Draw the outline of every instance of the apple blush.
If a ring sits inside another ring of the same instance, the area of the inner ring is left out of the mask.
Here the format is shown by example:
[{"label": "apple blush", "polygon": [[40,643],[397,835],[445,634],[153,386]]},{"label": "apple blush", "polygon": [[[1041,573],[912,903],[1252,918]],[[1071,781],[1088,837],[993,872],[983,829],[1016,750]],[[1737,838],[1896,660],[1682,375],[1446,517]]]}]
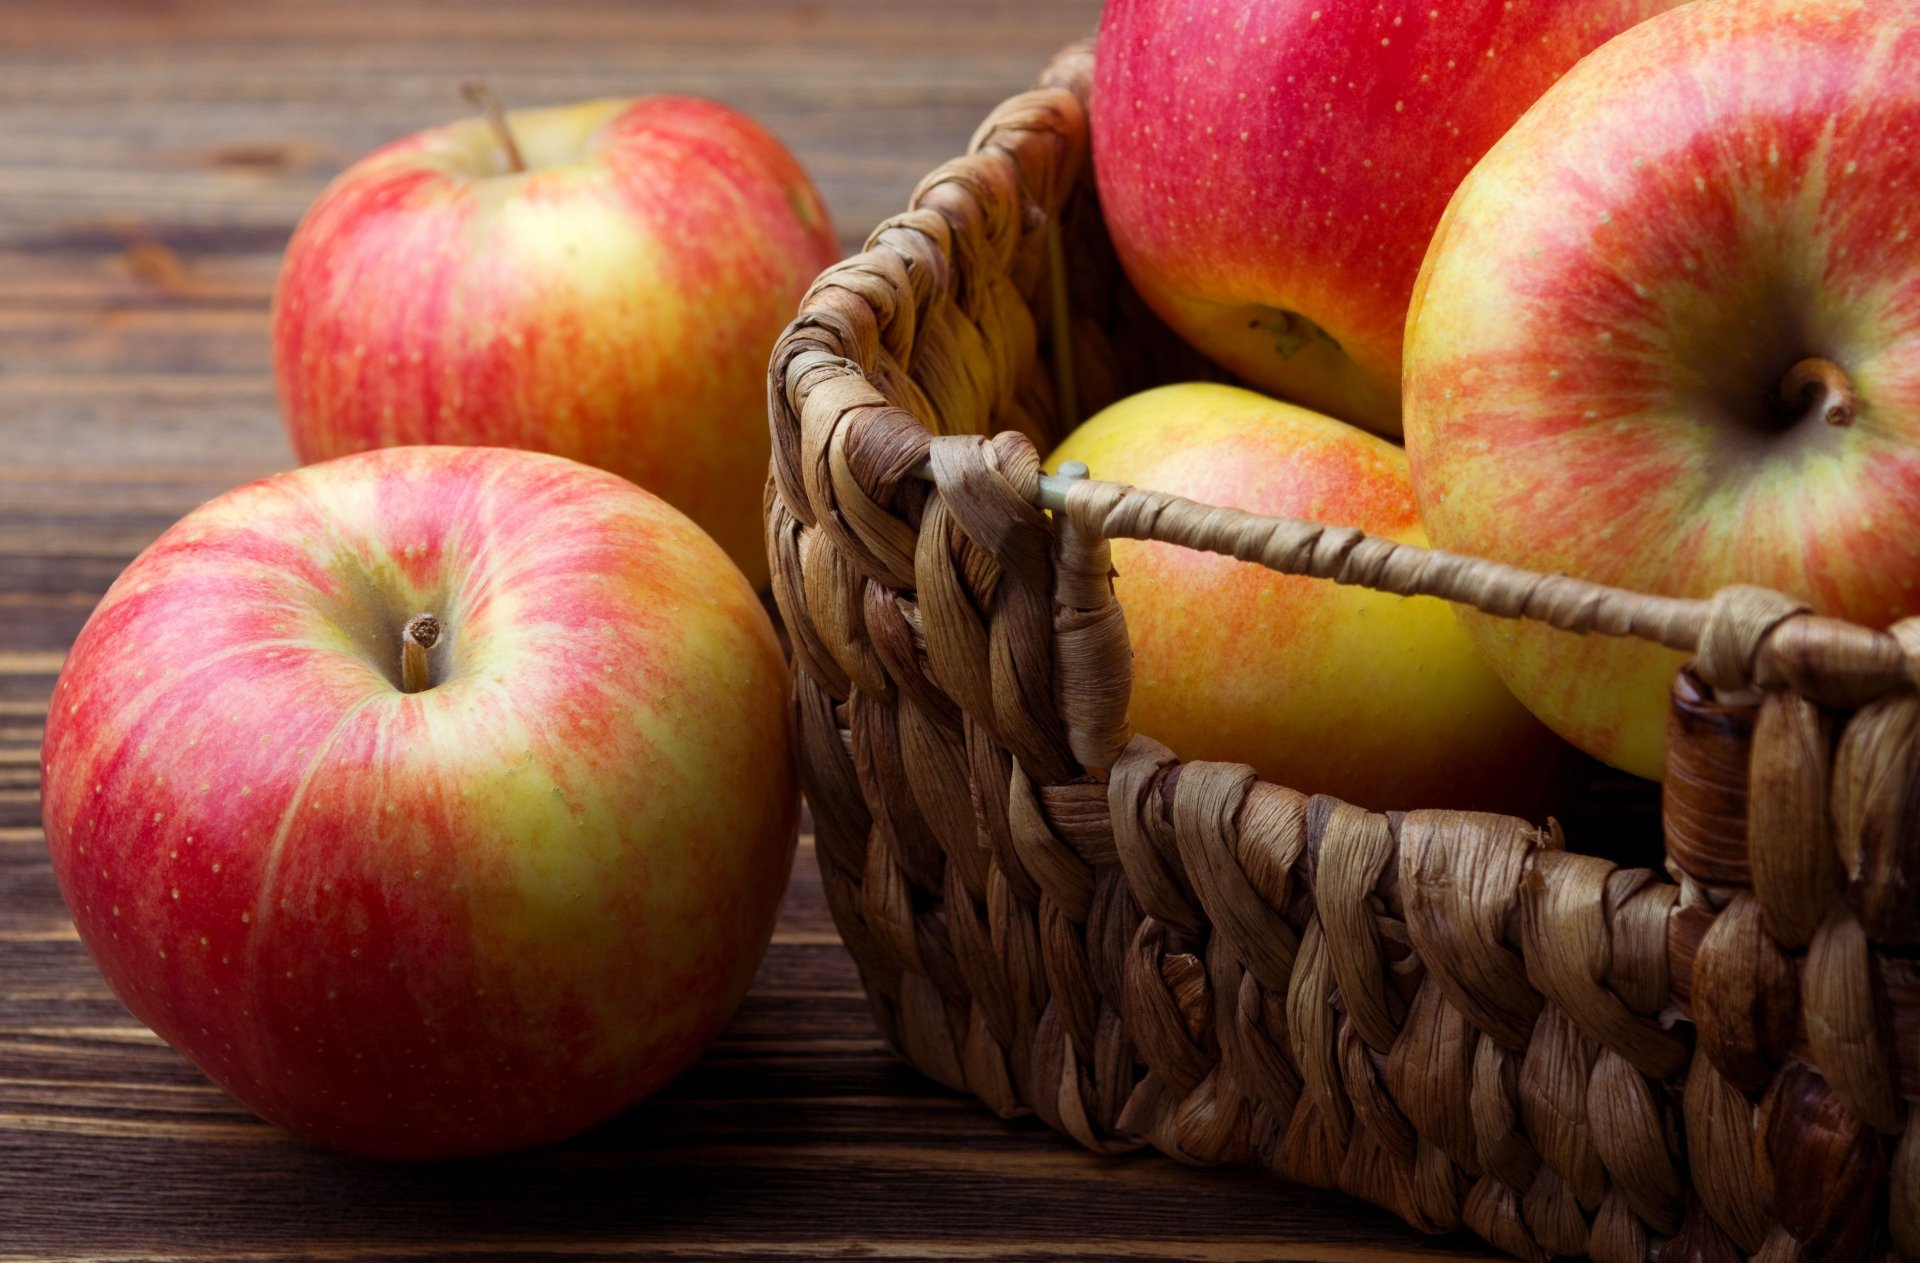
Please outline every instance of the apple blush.
[{"label": "apple blush", "polygon": [[[1920,612],[1920,173],[1920,7],[1860,0],[1698,0],[1624,32],[1564,76],[1473,169],[1434,236],[1407,321],[1406,440],[1422,517],[1439,547],[1661,595],[1703,597],[1733,582],[1774,588],[1826,614],[1879,628]],[[1616,766],[1650,778],[1662,776],[1670,693],[1684,654],[1642,641],[1565,634],[1466,611],[1462,615],[1481,650],[1518,697],[1568,740]]]},{"label": "apple blush", "polygon": [[618,477],[554,456],[498,448],[400,447],[317,464],[222,494],[169,529],[120,575],[82,629],[56,684],[42,752],[44,826],[56,878],[84,943],[127,1008],[261,1117],[329,1147],[391,1159],[499,1152],[558,1140],[611,1117],[658,1089],[699,1055],[739,1002],[768,943],[799,820],[780,649],[758,598],[720,548],[676,509]]},{"label": "apple blush", "polygon": [[768,577],[759,511],[770,446],[764,414],[766,359],[809,284],[840,255],[826,210],[806,173],[778,140],[748,117],[711,101],[667,95],[508,112],[478,84],[467,89],[485,113],[398,141],[353,164],[323,192],[292,235],[274,296],[272,358],[282,413],[296,453],[307,462],[404,443],[506,446],[557,453],[619,474],[662,496],[714,537],[756,586]]}]

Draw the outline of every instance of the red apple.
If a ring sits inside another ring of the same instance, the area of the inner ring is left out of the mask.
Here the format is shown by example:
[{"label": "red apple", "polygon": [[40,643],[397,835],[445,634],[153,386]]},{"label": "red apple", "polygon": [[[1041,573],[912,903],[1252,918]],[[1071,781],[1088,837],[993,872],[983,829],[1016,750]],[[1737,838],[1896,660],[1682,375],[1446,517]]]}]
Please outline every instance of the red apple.
[{"label": "red apple", "polygon": [[1408,300],[1428,240],[1457,184],[1500,135],[1560,74],[1609,37],[1680,0],[1278,0],[1226,5],[1217,0],[1109,0],[1102,20],[1092,108],[1092,140],[1103,211],[1120,259],[1141,295],[1174,330],[1249,384],[1389,436],[1399,434],[1402,336]]},{"label": "red apple", "polygon": [[710,101],[660,96],[515,112],[504,119],[528,169],[513,172],[496,130],[478,118],[397,141],[347,169],[310,210],[290,241],[274,302],[274,365],[284,417],[299,458],[310,462],[385,445],[428,443],[515,446],[558,453],[616,472],[661,495],[709,532],[757,586],[767,574],[759,511],[769,449],[765,418],[766,358],[810,282],[839,256],[827,213],[803,170],[777,140],[747,117]]},{"label": "red apple", "polygon": [[[1700,0],[1622,35],[1569,73],[1487,156],[1460,190],[1433,244],[1410,319],[1406,438],[1423,517],[1438,545],[1659,594],[1702,596],[1735,581],[1781,589],[1828,613],[1878,627],[1920,611],[1920,8],[1871,0]],[[1564,735],[1605,760],[1648,777],[1661,775],[1669,688],[1681,655],[1636,641],[1571,637],[1539,626],[1473,618],[1474,638],[1522,700]]]},{"label": "red apple", "polygon": [[[677,511],[615,476],[551,456],[500,449],[389,449],[308,467],[223,494],[166,531],[113,585],[80,634],[56,684],[42,755],[44,827],[59,884],[83,941],[128,1009],[264,1118],[327,1145],[369,1155],[419,1158],[504,1150],[564,1138],[641,1100],[694,1059],[740,1000],[769,940],[798,825],[779,647],[755,595],[718,547]],[[413,655],[420,679],[404,679],[402,631],[423,612],[438,619],[438,643]]]},{"label": "red apple", "polygon": [[[1307,793],[1328,793],[1374,810],[1456,807],[1535,813],[1550,795],[1564,748],[1520,706],[1481,660],[1447,604],[1431,597],[1407,599],[1269,569],[1172,544],[1121,539],[1112,542],[1116,595],[1124,610],[1133,654],[1132,725],[1185,757],[1250,763],[1264,778]],[[1193,383],[1150,390],[1121,400],[1079,427],[1048,460],[1049,468],[1083,461],[1095,476],[1262,514],[1303,517],[1414,544],[1427,542],[1415,513],[1404,451],[1385,440],[1327,417],[1237,387]]]}]

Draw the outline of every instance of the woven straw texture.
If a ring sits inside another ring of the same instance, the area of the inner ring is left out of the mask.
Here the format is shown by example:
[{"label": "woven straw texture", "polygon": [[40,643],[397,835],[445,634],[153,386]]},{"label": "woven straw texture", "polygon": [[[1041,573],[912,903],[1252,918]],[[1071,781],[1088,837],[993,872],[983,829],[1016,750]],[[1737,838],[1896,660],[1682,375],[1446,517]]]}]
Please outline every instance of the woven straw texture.
[{"label": "woven straw texture", "polygon": [[[1087,166],[1086,105],[1094,52],[1074,46],[982,126],[968,155],[933,172],[860,254],[819,278],[770,366],[773,463],[766,517],[776,596],[794,643],[793,699],[825,890],[887,1038],[920,1070],[1008,1115],[1029,1111],[1099,1152],[1152,1146],[1185,1162],[1253,1164],[1380,1203],[1430,1233],[1468,1227],[1520,1258],[1841,1260],[1920,1257],[1920,1140],[1907,1105],[1920,1090],[1920,860],[1912,843],[1920,798],[1920,626],[1873,632],[1810,616],[1775,594],[1736,588],[1711,601],[1659,600],[1097,483],[1075,484],[1059,512],[1038,509],[1039,457],[1076,419],[1137,388],[1207,374],[1131,294],[1107,246]],[[1556,826],[1441,810],[1382,815],[1261,781],[1243,765],[1187,762],[1127,726],[1128,652],[1104,540],[1120,536],[1171,540],[1333,580],[1436,595],[1581,631],[1638,635],[1696,652],[1675,686],[1664,816],[1667,874],[1566,851]]]}]

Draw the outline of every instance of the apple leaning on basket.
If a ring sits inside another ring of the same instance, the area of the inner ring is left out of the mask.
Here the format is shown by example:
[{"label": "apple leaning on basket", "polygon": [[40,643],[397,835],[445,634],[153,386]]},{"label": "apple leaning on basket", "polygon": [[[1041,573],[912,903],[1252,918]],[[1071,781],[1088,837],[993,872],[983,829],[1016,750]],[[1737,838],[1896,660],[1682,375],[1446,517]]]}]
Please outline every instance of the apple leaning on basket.
[{"label": "apple leaning on basket", "polygon": [[[1472,0],[1427,4],[1110,0],[1096,44],[1068,49],[813,293],[773,359],[774,494],[767,503],[775,591],[792,634],[798,739],[826,894],[889,1040],[926,1074],[1111,1153],[1150,1145],[1191,1163],[1250,1163],[1376,1201],[1427,1233],[1469,1228],[1523,1259],[1846,1261],[1920,1253],[1920,698],[1920,31],[1911,0]],[[1553,732],[1615,768],[1660,779],[1666,874],[1596,842],[1606,804],[1563,793]]]}]

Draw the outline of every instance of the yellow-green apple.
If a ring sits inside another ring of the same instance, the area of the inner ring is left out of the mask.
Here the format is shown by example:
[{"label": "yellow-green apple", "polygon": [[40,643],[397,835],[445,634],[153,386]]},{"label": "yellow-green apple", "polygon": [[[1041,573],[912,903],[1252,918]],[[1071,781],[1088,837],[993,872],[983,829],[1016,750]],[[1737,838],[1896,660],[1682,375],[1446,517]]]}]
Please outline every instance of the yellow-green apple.
[{"label": "yellow-green apple", "polygon": [[[1828,613],[1880,627],[1920,607],[1920,106],[1920,7],[1860,0],[1700,0],[1621,35],[1565,76],[1483,160],[1459,190],[1427,257],[1409,322],[1406,435],[1422,516],[1439,546],[1660,594],[1701,596],[1736,581],[1778,588]],[[1473,636],[1517,696],[1564,736],[1607,762],[1647,777],[1661,776],[1669,689],[1682,655],[1634,641],[1571,637],[1540,626],[1468,616]]]},{"label": "yellow-green apple", "polygon": [[[312,461],[383,446],[424,443],[512,446],[554,452],[619,473],[664,497],[713,535],[756,585],[767,577],[759,506],[769,452],[764,397],[766,359],[807,286],[838,254],[826,211],[802,168],[774,137],[741,113],[701,99],[657,96],[524,111],[447,125],[394,143],[346,169],[308,212],[290,242],[274,300],[274,367],[284,418],[299,458]],[[524,159],[524,170],[507,154],[500,127]]]},{"label": "yellow-green apple", "polygon": [[1196,347],[1252,385],[1386,435],[1400,433],[1401,353],[1407,303],[1427,242],[1454,189],[1478,158],[1562,72],[1609,37],[1680,0],[1277,0],[1223,5],[1217,0],[1109,0],[1101,23],[1092,108],[1092,142],[1103,213],[1125,270],[1153,310]]},{"label": "yellow-green apple", "polygon": [[788,750],[781,651],[755,595],[722,551],[682,514],[616,476],[549,455],[503,449],[419,447],[381,450],[307,467],[220,495],[168,530],[117,579],[79,635],[56,684],[43,750],[43,816],[56,876],[83,941],[128,1009],[264,1118],[331,1147],[383,1157],[435,1157],[503,1150],[560,1139],[638,1102],[694,1059],[740,1000],[766,946],[790,864],[799,802]]},{"label": "yellow-green apple", "polygon": [[[1287,576],[1227,557],[1160,543],[1119,539],[1112,543],[1116,595],[1123,608],[1133,649],[1132,724],[1185,758],[1249,762],[1265,778],[1305,792],[1326,792],[1375,810],[1457,807],[1533,812],[1553,787],[1564,748],[1518,704],[1481,660],[1447,604],[1434,598],[1403,598],[1302,576]],[[1121,400],[1079,427],[1049,459],[1049,468],[1081,460],[1096,476],[1247,511],[1353,527],[1396,541],[1424,545],[1401,448],[1342,422],[1237,387],[1194,383],[1158,388]]]}]

